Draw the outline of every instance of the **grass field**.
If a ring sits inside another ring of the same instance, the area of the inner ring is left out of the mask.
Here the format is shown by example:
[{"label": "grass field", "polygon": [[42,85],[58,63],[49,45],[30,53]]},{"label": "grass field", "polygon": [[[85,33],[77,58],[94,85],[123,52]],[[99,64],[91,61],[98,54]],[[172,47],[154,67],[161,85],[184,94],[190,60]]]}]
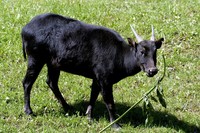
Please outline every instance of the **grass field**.
[{"label": "grass field", "polygon": [[[65,113],[46,84],[46,67],[43,69],[33,87],[31,97],[31,102],[32,108],[36,116],[28,116],[23,113],[23,90],[21,82],[25,75],[27,62],[24,62],[22,54],[22,48],[20,32],[23,26],[30,21],[30,19],[39,14],[49,12],[57,13],[65,16],[69,16],[83,21],[88,23],[105,26],[115,30],[121,34],[124,38],[133,37],[130,27],[132,23],[140,35],[147,39],[151,37],[151,25],[154,25],[157,38],[164,37],[165,41],[162,47],[158,52],[158,66],[161,71],[154,78],[149,78],[143,73],[125,79],[114,85],[114,94],[118,116],[120,115],[140,98],[148,90],[152,87],[157,79],[162,73],[163,64],[161,54],[165,54],[167,66],[167,74],[161,85],[164,91],[167,106],[166,110],[157,103],[153,102],[154,109],[153,116],[154,120],[151,126],[145,127],[145,118],[142,112],[142,104],[133,109],[130,113],[119,121],[123,128],[118,132],[131,133],[129,132],[154,133],[172,133],[176,132],[185,133],[195,133],[200,132],[200,40],[200,0],[115,0],[39,0],[35,1],[31,0],[1,0],[0,5],[0,101],[0,132],[47,132],[92,133],[97,132],[109,124],[107,111],[103,103],[101,96],[99,97],[94,110],[95,119],[93,123],[89,124],[87,118],[84,116],[89,98],[91,80],[86,78],[62,72],[59,81],[60,89],[64,96],[67,102],[75,108],[76,113],[71,115]],[[110,128],[105,132],[114,132]]]}]

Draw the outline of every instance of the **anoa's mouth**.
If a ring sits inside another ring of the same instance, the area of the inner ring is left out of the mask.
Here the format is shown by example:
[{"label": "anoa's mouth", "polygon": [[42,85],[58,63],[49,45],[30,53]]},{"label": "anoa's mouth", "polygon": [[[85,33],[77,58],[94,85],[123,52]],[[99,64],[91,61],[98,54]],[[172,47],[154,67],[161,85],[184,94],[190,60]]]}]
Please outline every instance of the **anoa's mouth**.
[{"label": "anoa's mouth", "polygon": [[145,72],[146,73],[148,77],[152,77],[158,73],[158,69],[156,67],[152,67],[146,68],[144,64],[143,64],[141,65],[140,66],[141,70]]}]

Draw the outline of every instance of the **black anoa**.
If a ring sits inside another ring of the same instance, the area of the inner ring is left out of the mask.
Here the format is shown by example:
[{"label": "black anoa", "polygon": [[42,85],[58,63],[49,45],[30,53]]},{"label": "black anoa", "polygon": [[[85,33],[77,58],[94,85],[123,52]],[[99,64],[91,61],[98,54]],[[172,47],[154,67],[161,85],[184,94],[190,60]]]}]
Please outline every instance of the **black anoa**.
[{"label": "black anoa", "polygon": [[[115,31],[104,27],[87,24],[71,18],[64,17],[60,15],[48,13],[36,16],[25,26],[23,28],[21,33],[23,45],[24,58],[28,57],[28,62],[27,71],[23,81],[24,92],[25,112],[27,114],[33,113],[30,104],[30,94],[32,86],[39,74],[43,66],[46,64],[48,69],[47,83],[66,112],[69,110],[69,106],[64,99],[58,87],[58,81],[61,70],[70,73],[84,76],[93,80],[91,90],[91,94],[89,104],[86,113],[91,120],[95,102],[100,92],[101,92],[106,106],[108,110],[110,119],[111,122],[115,120],[115,106],[113,98],[113,93],[112,86],[123,78],[134,75],[141,71],[147,72],[147,76],[152,77],[158,72],[156,65],[156,52],[161,46],[163,39],[155,40],[153,27],[152,30],[152,35],[151,40],[143,40],[135,31],[131,26],[138,42],[137,44],[132,38],[128,38],[128,43]],[[114,127],[119,128],[119,124],[114,124]]]}]

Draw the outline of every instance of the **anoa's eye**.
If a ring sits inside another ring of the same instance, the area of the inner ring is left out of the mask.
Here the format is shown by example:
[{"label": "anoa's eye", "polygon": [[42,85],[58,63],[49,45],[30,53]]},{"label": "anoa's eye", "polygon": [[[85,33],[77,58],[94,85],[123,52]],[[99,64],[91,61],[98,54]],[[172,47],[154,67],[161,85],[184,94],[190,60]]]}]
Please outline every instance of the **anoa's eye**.
[{"label": "anoa's eye", "polygon": [[143,50],[141,50],[141,54],[145,54],[145,51]]},{"label": "anoa's eye", "polygon": [[145,48],[140,51],[142,55],[146,55],[146,51]]}]

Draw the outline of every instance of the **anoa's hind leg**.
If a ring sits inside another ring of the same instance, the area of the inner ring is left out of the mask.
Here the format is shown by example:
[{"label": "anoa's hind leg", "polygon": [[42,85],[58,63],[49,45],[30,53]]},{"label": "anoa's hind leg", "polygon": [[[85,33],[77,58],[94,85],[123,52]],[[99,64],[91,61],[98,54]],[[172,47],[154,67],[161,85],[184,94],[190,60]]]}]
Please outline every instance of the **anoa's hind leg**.
[{"label": "anoa's hind leg", "polygon": [[33,113],[30,105],[30,95],[32,86],[34,83],[39,74],[39,73],[41,70],[44,64],[45,63],[42,63],[38,60],[37,60],[34,58],[30,56],[29,55],[28,62],[28,66],[26,74],[23,81],[22,82],[24,90],[24,104],[25,102],[24,109],[25,113],[28,114],[28,115]]},{"label": "anoa's hind leg", "polygon": [[49,86],[53,92],[55,96],[61,104],[66,112],[69,111],[69,107],[70,108],[68,104],[67,104],[60,91],[58,85],[58,81],[60,73],[60,70],[52,67],[52,66],[48,64],[47,67],[48,65],[48,70],[47,81],[46,81]]}]

